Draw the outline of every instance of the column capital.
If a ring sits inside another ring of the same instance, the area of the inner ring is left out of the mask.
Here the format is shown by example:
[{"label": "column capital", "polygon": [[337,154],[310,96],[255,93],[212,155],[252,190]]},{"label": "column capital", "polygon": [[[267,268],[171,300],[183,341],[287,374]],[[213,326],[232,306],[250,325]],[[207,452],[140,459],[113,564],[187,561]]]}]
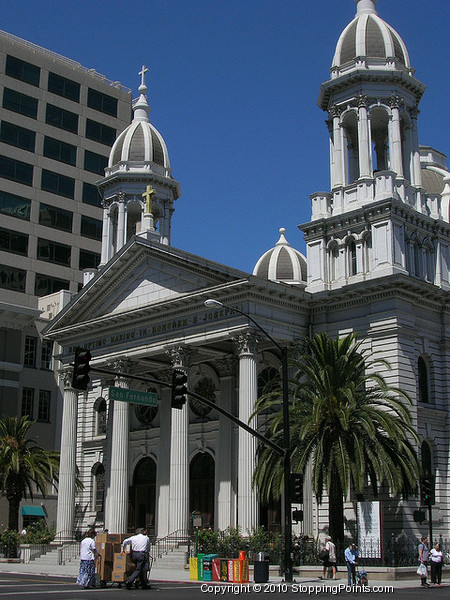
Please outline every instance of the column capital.
[{"label": "column capital", "polygon": [[108,367],[117,372],[116,376],[116,380],[125,382],[129,381],[126,374],[132,374],[134,367],[134,362],[126,358],[119,358],[108,363]]},{"label": "column capital", "polygon": [[368,104],[368,98],[367,94],[361,94],[356,96],[356,104],[358,108],[367,108]]},{"label": "column capital", "polygon": [[186,346],[173,346],[175,347],[165,348],[166,353],[170,358],[173,367],[177,368],[181,368],[188,369],[192,362],[192,360],[196,352],[190,348]]},{"label": "column capital", "polygon": [[258,337],[255,331],[248,331],[237,336],[233,338],[234,344],[240,357],[247,355],[253,355],[257,353]]},{"label": "column capital", "polygon": [[73,387],[72,386],[73,366],[69,365],[64,365],[58,372],[60,379],[62,380],[64,389],[68,389]]},{"label": "column capital", "polygon": [[330,119],[333,119],[337,117],[339,118],[340,117],[342,113],[342,109],[338,105],[334,104],[336,105],[332,105],[329,110],[328,113]]},{"label": "column capital", "polygon": [[121,191],[119,191],[116,197],[118,202],[121,203],[125,203],[126,199],[127,199],[127,195],[125,192]]},{"label": "column capital", "polygon": [[389,105],[391,109],[395,108],[399,109],[400,108],[404,105],[404,100],[400,96],[396,94],[392,94],[390,98],[389,99]]}]

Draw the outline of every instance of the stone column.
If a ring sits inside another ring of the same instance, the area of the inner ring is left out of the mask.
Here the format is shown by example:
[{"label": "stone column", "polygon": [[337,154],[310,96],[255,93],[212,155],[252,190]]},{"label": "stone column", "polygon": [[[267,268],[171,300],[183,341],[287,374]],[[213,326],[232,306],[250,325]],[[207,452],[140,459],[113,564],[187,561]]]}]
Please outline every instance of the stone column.
[{"label": "stone column", "polygon": [[[129,448],[129,404],[126,402],[110,400],[110,409],[112,413],[111,453],[109,487],[107,494],[105,517],[105,527],[111,533],[127,533],[129,482],[128,452]],[[115,371],[119,371],[125,373],[131,369],[131,361],[124,360],[115,362],[113,367]],[[129,382],[125,376],[117,376],[115,386],[123,388],[129,388]]]},{"label": "stone column", "polygon": [[391,119],[389,125],[390,153],[391,159],[390,170],[394,171],[398,176],[403,176],[403,166],[402,145],[400,121],[400,107],[403,102],[401,98],[395,95],[390,98],[390,105],[392,112]]},{"label": "stone column", "polygon": [[367,96],[362,95],[358,97],[358,142],[359,164],[359,178],[368,178],[372,177],[371,155],[370,143],[371,137],[369,129],[370,125],[367,112]]},{"label": "stone column", "polygon": [[419,110],[416,108],[410,110],[412,126],[411,131],[411,145],[413,164],[413,174],[411,177],[411,182],[413,186],[421,187],[422,185],[420,158],[417,123]]},{"label": "stone column", "polygon": [[[244,536],[249,534],[252,528],[258,526],[257,499],[256,489],[252,487],[252,480],[256,459],[256,449],[257,445],[256,438],[241,428],[239,428],[238,449],[238,504],[237,508],[238,524]],[[239,419],[252,427],[256,424],[249,421],[257,400],[257,341],[256,336],[252,331],[239,336],[236,340],[239,358]]]},{"label": "stone column", "polygon": [[330,110],[329,114],[332,119],[332,128],[333,126],[332,141],[331,176],[331,187],[332,191],[336,187],[344,185],[345,181],[345,162],[343,158],[343,141],[340,120],[341,110],[335,104]]},{"label": "stone column", "polygon": [[[169,533],[188,530],[189,526],[189,407],[187,401],[182,409],[171,409],[170,449],[170,471],[169,494]],[[171,358],[173,368],[188,370],[189,362],[189,349],[182,347],[169,349],[168,353]]]},{"label": "stone column", "polygon": [[[235,527],[235,491],[233,483],[236,479],[236,472],[234,468],[236,454],[233,442],[233,428],[230,419],[219,413],[219,434],[216,464],[216,472],[217,506],[215,527],[223,531],[229,527]],[[219,372],[220,378],[220,406],[229,412],[233,413],[232,405],[235,394],[235,386],[236,364],[234,357],[218,359],[215,364]]]},{"label": "stone column", "polygon": [[117,252],[126,242],[125,217],[125,194],[121,191],[118,196],[118,214],[117,237],[117,245],[115,251]]},{"label": "stone column", "polygon": [[105,203],[103,205],[103,217],[102,234],[102,238],[101,257],[100,266],[101,266],[107,263],[110,257],[110,238],[111,234],[110,213],[110,208],[109,204]]},{"label": "stone column", "polygon": [[73,367],[66,367],[60,373],[64,386],[64,393],[62,423],[60,457],[60,462],[57,509],[56,541],[64,542],[73,540],[75,508],[76,472],[77,430],[78,406],[78,394],[71,386]]},{"label": "stone column", "polygon": [[[167,536],[170,532],[169,517],[170,487],[170,476],[171,436],[165,434],[159,436],[157,479],[157,494],[156,535],[160,538]],[[169,432],[171,428],[171,388],[162,387],[160,391],[161,396],[159,407],[160,432]],[[170,383],[173,371],[169,370],[158,372],[157,379]]]}]

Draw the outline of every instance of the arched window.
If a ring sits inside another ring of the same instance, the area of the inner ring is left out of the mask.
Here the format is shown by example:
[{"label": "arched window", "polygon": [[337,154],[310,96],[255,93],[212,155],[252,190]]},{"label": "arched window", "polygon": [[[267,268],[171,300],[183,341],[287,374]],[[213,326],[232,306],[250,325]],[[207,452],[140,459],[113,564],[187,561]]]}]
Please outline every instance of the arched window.
[{"label": "arched window", "polygon": [[430,446],[428,442],[423,441],[421,447],[421,461],[423,475],[424,474],[430,475],[434,473],[432,461],[432,454]]},{"label": "arched window", "polygon": [[258,398],[273,391],[281,389],[281,385],[280,374],[279,370],[274,367],[266,367],[259,373],[258,378]]},{"label": "arched window", "polygon": [[92,495],[92,500],[93,510],[99,512],[103,512],[104,508],[105,475],[105,470],[103,464],[97,462],[92,468],[91,473],[93,478]]},{"label": "arched window", "polygon": [[339,275],[338,262],[339,264],[339,248],[337,243],[334,240],[329,246],[328,250],[329,270],[329,282],[337,280]]},{"label": "arched window", "polygon": [[348,270],[349,276],[353,276],[357,274],[357,252],[355,240],[351,239],[347,244],[348,266]]},{"label": "arched window", "polygon": [[[214,381],[209,377],[204,376],[200,379],[195,386],[193,392],[215,403],[216,387]],[[190,398],[189,403],[192,410],[197,417],[206,417],[211,411],[213,409],[195,398]]]},{"label": "arched window", "polygon": [[425,361],[422,357],[418,357],[418,396],[419,402],[425,403],[429,403],[429,386],[428,369],[427,365]]},{"label": "arched window", "polygon": [[102,397],[98,397],[94,404],[95,417],[95,421],[94,425],[95,435],[102,435],[106,434],[107,416],[107,407],[105,399]]}]

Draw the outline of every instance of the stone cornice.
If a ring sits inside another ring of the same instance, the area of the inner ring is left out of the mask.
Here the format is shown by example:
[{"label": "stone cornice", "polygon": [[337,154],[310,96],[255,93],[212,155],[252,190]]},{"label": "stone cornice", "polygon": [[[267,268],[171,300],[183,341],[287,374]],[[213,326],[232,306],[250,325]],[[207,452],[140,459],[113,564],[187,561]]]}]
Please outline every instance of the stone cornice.
[{"label": "stone cornice", "polygon": [[346,309],[356,306],[365,305],[390,298],[396,298],[436,312],[450,314],[450,293],[435,286],[407,276],[399,274],[348,285],[342,288],[313,294],[313,301],[311,305],[312,314]]},{"label": "stone cornice", "polygon": [[330,235],[337,231],[346,231],[353,228],[363,228],[373,222],[390,217],[399,219],[436,237],[450,237],[450,224],[442,220],[433,219],[427,215],[418,212],[412,207],[394,198],[377,201],[352,211],[308,222],[298,227],[304,232],[306,241]]}]

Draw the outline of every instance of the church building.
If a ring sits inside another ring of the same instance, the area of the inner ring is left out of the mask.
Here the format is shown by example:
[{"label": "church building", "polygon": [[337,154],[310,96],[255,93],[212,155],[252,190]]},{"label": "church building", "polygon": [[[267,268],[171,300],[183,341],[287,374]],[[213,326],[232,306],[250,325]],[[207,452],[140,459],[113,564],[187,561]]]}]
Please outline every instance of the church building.
[{"label": "church building", "polygon": [[[173,177],[166,142],[150,121],[144,66],[132,123],[118,136],[110,152],[108,164],[98,186],[103,199],[103,228],[101,261],[98,269],[85,271],[84,287],[49,324],[44,335],[61,345],[61,384],[64,388],[57,535],[69,539],[74,529],[93,525],[121,533],[145,524],[157,538],[189,529],[192,512],[201,514],[204,525],[220,530],[238,526],[244,534],[261,524],[276,531],[282,522],[281,503],[262,507],[252,483],[257,439],[211,408],[191,398],[181,410],[171,409],[171,388],[154,382],[170,383],[174,367],[188,373],[188,389],[208,399],[248,424],[256,402],[266,385],[280,377],[280,347],[292,348],[313,333],[325,331],[332,337],[356,332],[364,347],[393,367],[385,376],[389,384],[405,390],[413,400],[412,415],[421,440],[420,454],[424,470],[436,476],[435,534],[450,535],[449,427],[450,347],[450,175],[443,152],[419,144],[419,104],[426,87],[416,76],[401,36],[377,14],[377,0],[355,0],[356,15],[339,37],[328,80],[321,86],[318,103],[326,114],[330,147],[331,191],[311,194],[311,221],[300,226],[307,244],[307,258],[289,244],[282,228],[277,243],[260,258],[251,275],[171,246],[172,222],[181,187]],[[418,536],[424,529],[413,519],[421,499],[402,500],[385,494],[377,498],[385,535]],[[293,531],[316,537],[328,527],[327,501],[318,506],[306,478],[304,490],[303,520]],[[92,355],[91,383],[85,393],[70,387],[75,347],[88,348]],[[110,399],[110,386],[157,394],[157,407]],[[346,505],[346,523],[358,522],[358,499],[349,489]],[[242,313],[250,315],[271,337],[264,336]],[[76,468],[85,488],[76,489]],[[206,300],[215,300],[225,306],[214,306]]]}]

